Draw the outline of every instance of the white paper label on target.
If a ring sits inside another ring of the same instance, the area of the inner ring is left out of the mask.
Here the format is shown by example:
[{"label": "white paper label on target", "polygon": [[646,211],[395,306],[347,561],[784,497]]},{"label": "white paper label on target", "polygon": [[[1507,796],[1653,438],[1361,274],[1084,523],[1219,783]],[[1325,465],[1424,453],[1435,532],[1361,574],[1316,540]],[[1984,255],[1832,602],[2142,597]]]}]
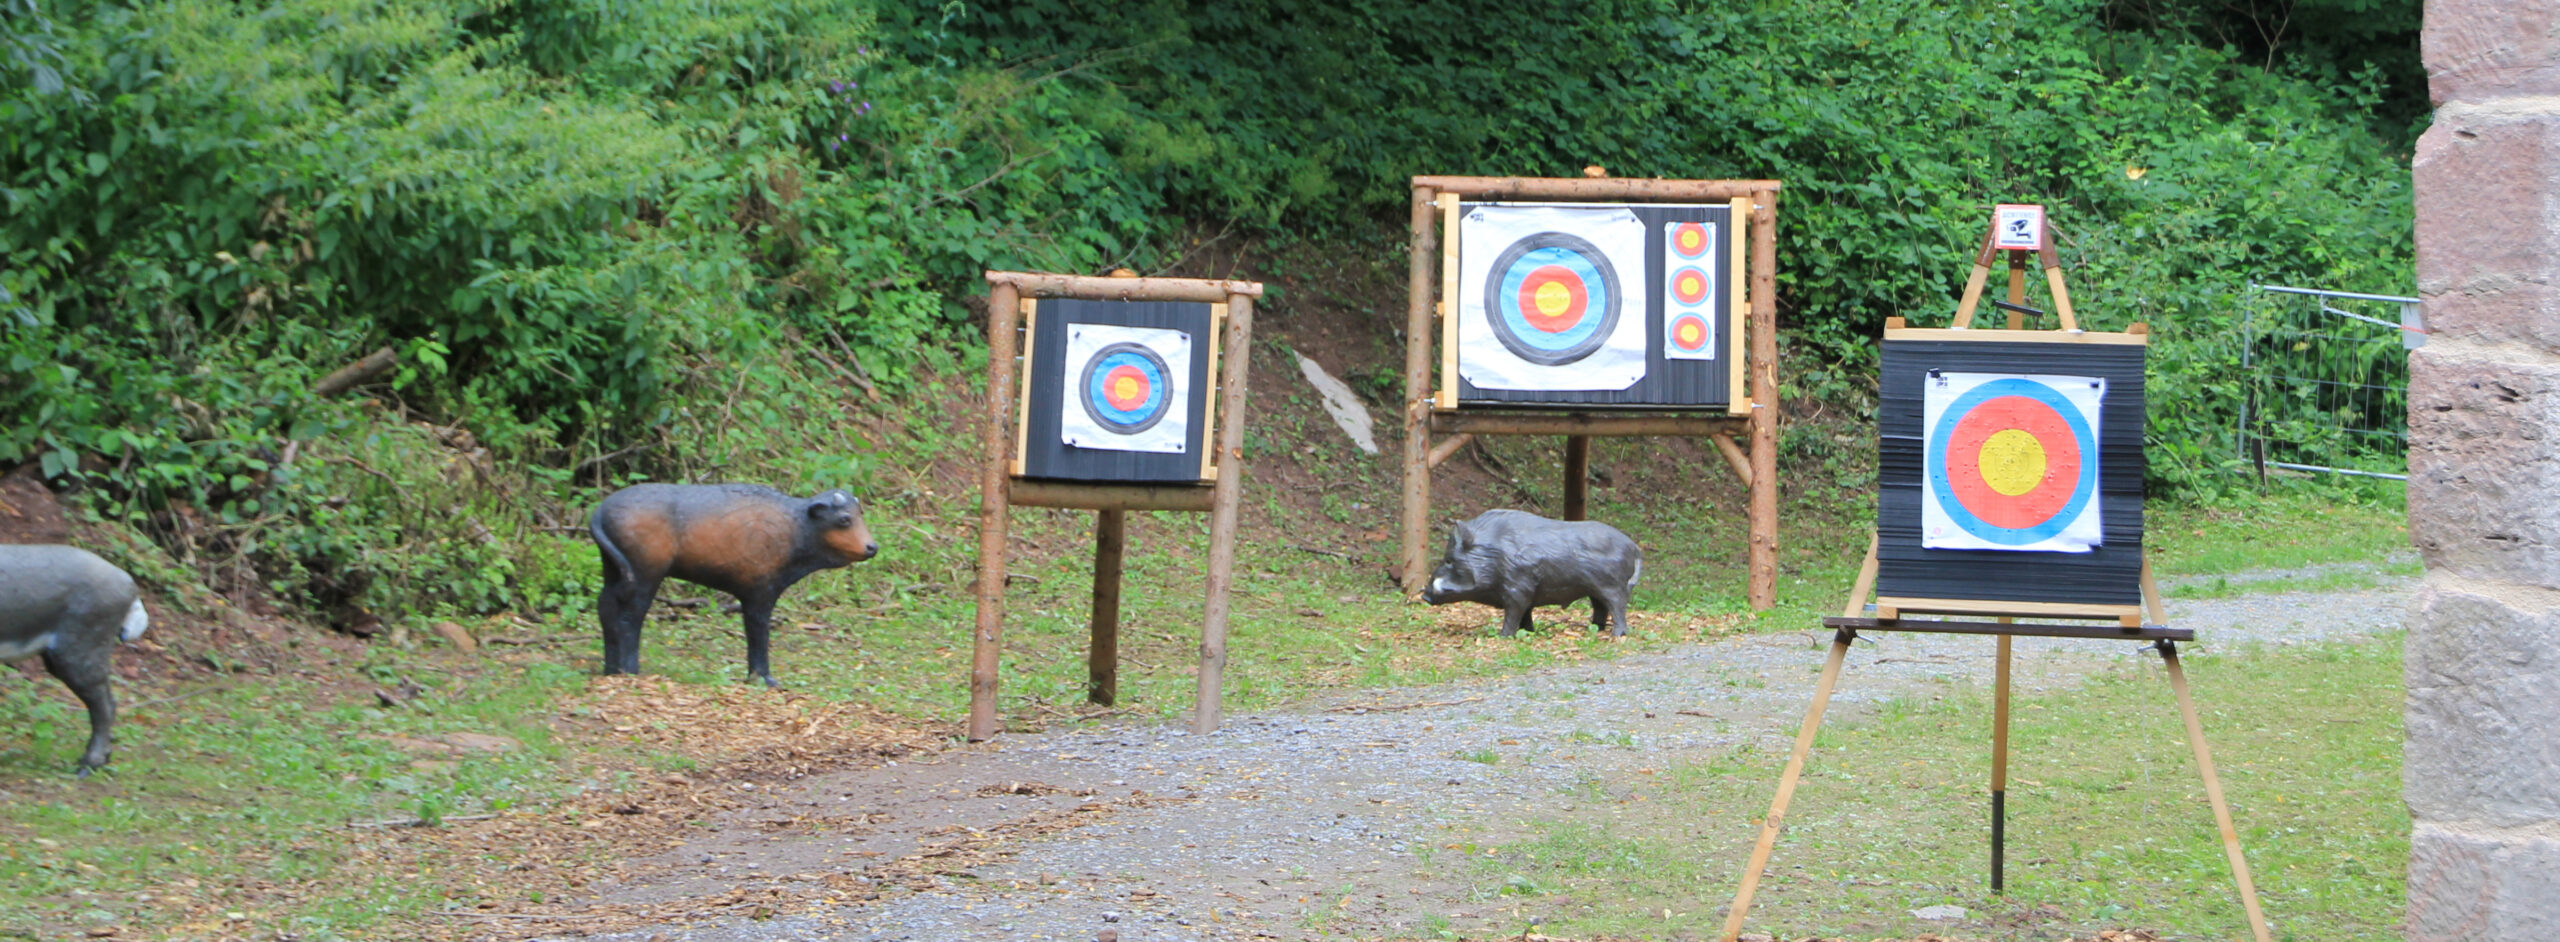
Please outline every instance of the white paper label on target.
[{"label": "white paper label on target", "polygon": [[1191,341],[1186,331],[1078,323],[1069,325],[1062,373],[1061,438],[1066,445],[1083,448],[1156,453],[1183,453],[1188,447],[1188,393]]},{"label": "white paper label on target", "polygon": [[2043,206],[2034,204],[1998,204],[1995,208],[1995,219],[1993,248],[2003,250],[2029,250],[2040,249],[2044,243],[2045,214]]},{"label": "white paper label on target", "polygon": [[1714,360],[1716,351],[1717,276],[1716,227],[1695,221],[1666,223],[1663,227],[1665,242],[1664,298],[1665,302],[1663,349],[1667,360]]},{"label": "white paper label on target", "polygon": [[1479,206],[1461,218],[1459,288],[1456,300],[1459,372],[1466,381],[1484,389],[1551,391],[1605,391],[1629,388],[1645,376],[1648,314],[1645,259],[1647,227],[1625,208]]}]

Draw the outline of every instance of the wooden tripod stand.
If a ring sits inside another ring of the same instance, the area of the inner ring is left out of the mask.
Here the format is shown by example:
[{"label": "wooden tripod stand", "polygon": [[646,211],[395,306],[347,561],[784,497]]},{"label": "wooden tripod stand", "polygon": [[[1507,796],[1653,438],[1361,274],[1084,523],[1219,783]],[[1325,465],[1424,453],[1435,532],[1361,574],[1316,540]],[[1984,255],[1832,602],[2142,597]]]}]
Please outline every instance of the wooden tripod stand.
[{"label": "wooden tripod stand", "polygon": [[[1994,635],[1997,640],[1994,700],[1990,887],[1995,894],[2004,890],[2005,818],[2012,639],[2018,635],[2149,641],[2163,659],[2254,938],[2263,942],[2271,938],[2177,652],[2176,642],[2193,640],[2193,630],[2168,627],[2162,599],[2146,559],[2139,570],[2141,606],[2095,605],[1878,597],[1873,616],[1866,615],[1870,592],[1876,587],[1882,538],[1874,536],[1841,615],[1823,620],[1836,633],[1808,711],[1724,925],[1723,940],[1737,940],[1852,641],[1860,631],[1906,631]],[[2080,337],[2049,232],[2039,225],[2034,248],[1998,246],[1996,230],[1977,257],[1950,331],[1926,331],[1940,340],[1968,328],[1998,251],[2010,254],[2009,302],[1993,304],[2009,311],[2008,328],[2020,331],[2027,315],[2043,313],[2023,306],[2026,254],[2040,254],[2064,335]],[[1905,611],[1997,618],[1991,621],[1903,619]],[[2020,618],[2113,619],[2117,624],[2020,623]],[[1901,318],[1888,319],[1887,338],[1904,329]],[[2126,336],[2141,334],[2138,324]]]}]

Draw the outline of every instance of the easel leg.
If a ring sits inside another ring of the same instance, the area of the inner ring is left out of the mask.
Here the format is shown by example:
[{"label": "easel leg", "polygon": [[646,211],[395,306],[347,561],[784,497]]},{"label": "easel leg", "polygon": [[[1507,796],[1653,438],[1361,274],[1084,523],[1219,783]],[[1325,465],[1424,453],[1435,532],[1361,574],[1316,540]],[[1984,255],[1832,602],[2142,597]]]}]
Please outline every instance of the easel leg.
[{"label": "easel leg", "polygon": [[1990,791],[1991,805],[1991,854],[1990,889],[1995,895],[2004,892],[2005,836],[2005,788],[2008,775],[2008,753],[2012,652],[2012,636],[2002,635],[1997,638],[1996,675],[1993,726],[1993,762]]},{"label": "easel leg", "polygon": [[1724,927],[1723,938],[1726,942],[1736,942],[1757,884],[1766,866],[1794,791],[1855,633],[1847,628],[1835,632],[1835,638],[1789,761],[1783,772],[1777,792],[1748,863]]},{"label": "easel leg", "polygon": [[1125,543],[1125,510],[1098,510],[1096,525],[1096,553],[1091,625],[1091,643],[1088,659],[1088,698],[1091,703],[1111,707],[1116,701],[1117,630],[1119,626],[1119,605]]},{"label": "easel leg", "polygon": [[2188,739],[2191,744],[2254,938],[2258,942],[2270,942],[2271,938],[2237,834],[2219,783],[2218,778],[2174,643],[2164,640],[2157,644],[2184,718]]}]

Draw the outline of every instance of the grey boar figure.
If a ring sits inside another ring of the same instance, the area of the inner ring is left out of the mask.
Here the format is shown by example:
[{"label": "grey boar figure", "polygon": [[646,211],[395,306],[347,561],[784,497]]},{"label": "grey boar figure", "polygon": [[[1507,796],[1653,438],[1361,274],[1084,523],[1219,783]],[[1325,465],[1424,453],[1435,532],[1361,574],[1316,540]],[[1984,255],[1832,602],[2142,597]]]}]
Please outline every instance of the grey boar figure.
[{"label": "grey boar figure", "polygon": [[1530,611],[1535,606],[1560,605],[1584,598],[1591,600],[1593,628],[1609,627],[1615,637],[1626,634],[1629,597],[1642,569],[1641,550],[1633,540],[1611,525],[1586,521],[1558,521],[1515,510],[1490,510],[1452,529],[1447,553],[1422,596],[1427,603],[1478,602],[1503,609],[1502,637],[1509,637],[1530,624]]},{"label": "grey boar figure", "polygon": [[589,528],[602,556],[605,582],[599,600],[606,674],[638,673],[641,628],[661,582],[670,576],[734,596],[740,602],[748,648],[748,671],[770,687],[776,687],[769,665],[770,625],[774,604],[785,591],[809,574],[872,558],[880,549],[867,530],[859,501],[842,491],[829,491],[811,498],[795,498],[766,487],[740,484],[694,485],[640,484],[610,494],[592,513]]},{"label": "grey boar figure", "polygon": [[116,705],[110,686],[112,650],[118,642],[136,640],[150,624],[133,579],[126,572],[85,550],[63,545],[0,545],[0,663],[40,655],[48,672],[65,684],[87,707],[92,733],[75,771],[83,779],[109,761]]}]

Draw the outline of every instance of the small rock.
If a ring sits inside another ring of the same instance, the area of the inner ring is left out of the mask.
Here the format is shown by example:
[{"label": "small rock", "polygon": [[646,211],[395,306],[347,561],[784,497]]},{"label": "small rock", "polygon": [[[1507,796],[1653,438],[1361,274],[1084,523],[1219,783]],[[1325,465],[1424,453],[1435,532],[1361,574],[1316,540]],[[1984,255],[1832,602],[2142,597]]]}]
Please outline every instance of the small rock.
[{"label": "small rock", "polygon": [[448,643],[463,653],[475,653],[478,647],[477,641],[459,624],[449,621],[438,621],[431,626],[434,632]]},{"label": "small rock", "polygon": [[1118,935],[1115,929],[1105,929],[1098,933],[1096,937],[1096,942],[1118,942]]},{"label": "small rock", "polygon": [[1101,914],[1102,921],[1106,923],[1117,923],[1121,918],[1121,913],[1114,911],[1107,911]]},{"label": "small rock", "polygon": [[1925,920],[1948,920],[1963,919],[1968,913],[1964,907],[1946,904],[1939,904],[1909,911],[1914,917]]}]

